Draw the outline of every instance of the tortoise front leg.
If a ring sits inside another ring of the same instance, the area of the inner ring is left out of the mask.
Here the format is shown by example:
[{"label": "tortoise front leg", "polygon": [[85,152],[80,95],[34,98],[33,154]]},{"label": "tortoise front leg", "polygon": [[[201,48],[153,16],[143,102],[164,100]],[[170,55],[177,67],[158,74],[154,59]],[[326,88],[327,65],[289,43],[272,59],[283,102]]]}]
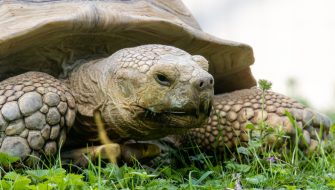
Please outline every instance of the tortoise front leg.
[{"label": "tortoise front leg", "polygon": [[121,145],[110,140],[107,134],[101,115],[100,111],[96,110],[94,112],[94,118],[98,133],[98,136],[102,145],[98,146],[92,146],[84,148],[74,149],[67,151],[61,153],[62,162],[65,163],[71,162],[74,164],[86,167],[89,161],[95,161],[100,158],[100,159],[107,160],[113,163],[117,163],[117,160],[121,157],[123,161],[128,162],[134,158],[139,160],[140,159],[153,157],[159,155],[160,151],[159,147],[153,144],[147,143],[126,142]]},{"label": "tortoise front leg", "polygon": [[90,146],[83,148],[74,149],[67,151],[65,151],[61,152],[61,155],[62,163],[66,163],[70,162],[77,165],[81,166],[86,167],[89,161],[93,161],[93,162],[99,158],[103,159],[107,159],[111,162],[113,163],[117,163],[117,160],[121,153],[120,145],[117,143],[115,143],[110,140],[104,127],[104,124],[102,120],[101,115],[99,111],[94,111],[94,118],[98,131],[98,135],[102,145],[98,146]]},{"label": "tortoise front leg", "polygon": [[[193,129],[189,134],[196,143],[205,148],[211,150],[218,150],[226,148],[230,148],[248,142],[249,138],[245,125],[249,122],[257,126],[263,121],[268,124],[264,126],[280,130],[285,134],[294,138],[296,134],[296,129],[285,114],[285,110],[290,112],[297,122],[297,126],[300,130],[305,143],[300,143],[301,148],[311,151],[315,149],[318,143],[321,138],[327,138],[331,124],[330,119],[323,115],[315,112],[305,107],[296,101],[283,95],[270,91],[266,91],[264,95],[264,104],[262,98],[263,95],[261,90],[256,88],[252,88],[214,96],[214,102],[213,109],[208,123],[202,128]],[[273,136],[269,135],[267,139],[270,144],[277,139]]]},{"label": "tortoise front leg", "polygon": [[127,143],[123,144],[113,143],[96,146],[91,146],[86,148],[82,148],[61,152],[62,163],[71,163],[82,167],[86,167],[90,161],[94,162],[98,160],[98,159],[107,160],[110,162],[115,164],[120,159],[125,162],[130,162],[134,159],[140,160],[146,158],[151,158],[160,155],[160,148],[155,144],[140,142],[142,143]]},{"label": "tortoise front leg", "polygon": [[29,163],[33,157],[38,157],[41,155],[52,156],[56,154],[64,142],[69,128],[73,125],[75,117],[75,102],[68,88],[62,82],[47,74],[38,72],[28,72],[5,80],[0,83],[0,132],[1,136],[0,141],[0,151],[11,155],[20,157],[25,163]]},{"label": "tortoise front leg", "polygon": [[107,159],[113,163],[116,163],[118,158],[119,157],[121,152],[120,145],[116,143],[110,143],[112,144],[108,144],[96,146],[91,146],[84,148],[73,149],[68,151],[65,151],[61,152],[61,155],[62,163],[70,163],[81,166],[81,167],[85,167],[87,166],[89,161],[95,161],[99,158],[104,159],[102,160],[107,160]]}]

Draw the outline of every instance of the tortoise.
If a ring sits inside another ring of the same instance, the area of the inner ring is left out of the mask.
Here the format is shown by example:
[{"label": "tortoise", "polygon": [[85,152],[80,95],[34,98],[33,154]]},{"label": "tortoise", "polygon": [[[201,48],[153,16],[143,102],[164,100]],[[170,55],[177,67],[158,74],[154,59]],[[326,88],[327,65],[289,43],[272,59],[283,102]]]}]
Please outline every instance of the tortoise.
[{"label": "tortoise", "polygon": [[[284,111],[288,109],[294,116],[306,142],[305,149],[313,151],[318,143],[318,133],[324,125],[323,138],[327,137],[331,123],[327,117],[311,110],[292,99],[280,94],[268,91],[264,93],[256,87],[256,81],[251,72],[250,67],[254,62],[252,47],[245,44],[220,39],[204,32],[186,7],[178,0],[165,1],[161,0],[106,0],[102,1],[58,0],[18,0],[8,1],[0,0],[1,5],[0,10],[0,92],[0,151],[20,157],[23,162],[29,163],[32,155],[38,157],[42,155],[53,156],[63,147],[65,157],[78,158],[85,148],[90,154],[113,152],[113,160],[120,155],[127,155],[127,141],[133,140],[137,141],[155,139],[170,135],[179,135],[193,138],[203,149],[216,150],[233,147],[248,141],[245,125],[248,121],[257,124],[261,121],[267,121],[271,126],[280,128],[288,135],[294,135],[295,131]],[[101,144],[101,137],[111,139],[110,144]],[[134,151],[147,149],[137,145]],[[262,94],[265,100],[262,105]]]}]

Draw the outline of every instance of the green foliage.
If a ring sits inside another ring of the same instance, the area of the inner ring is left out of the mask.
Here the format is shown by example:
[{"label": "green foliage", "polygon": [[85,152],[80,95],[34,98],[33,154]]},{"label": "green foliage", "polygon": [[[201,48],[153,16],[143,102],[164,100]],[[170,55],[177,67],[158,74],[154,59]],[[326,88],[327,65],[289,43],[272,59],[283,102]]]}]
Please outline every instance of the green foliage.
[{"label": "green foliage", "polygon": [[10,155],[0,152],[0,165],[5,166],[3,165],[8,166],[15,162],[19,160],[19,157],[10,156]]},{"label": "green foliage", "polygon": [[267,178],[263,175],[259,174],[254,176],[248,177],[245,179],[248,183],[255,185],[258,185],[263,183],[267,181]]},{"label": "green foliage", "polygon": [[272,85],[272,83],[271,82],[264,79],[262,79],[258,80],[258,82],[259,87],[262,91],[266,91],[271,89]]},{"label": "green foliage", "polygon": [[[138,163],[131,167],[127,165],[118,166],[111,164],[107,164],[103,167],[96,165],[90,164],[88,168],[74,172],[70,169],[66,170],[56,165],[52,167],[43,169],[39,168],[32,169],[4,171],[0,183],[0,189],[37,189],[41,190],[52,189],[140,189],[159,189],[163,190],[190,189],[216,189],[233,188],[240,183],[244,189],[250,189],[254,188],[263,189],[335,189],[335,151],[331,151],[322,153],[316,153],[309,156],[296,148],[295,141],[291,150],[287,152],[284,151],[279,153],[274,150],[264,148],[264,139],[258,137],[252,138],[246,147],[236,147],[236,151],[228,160],[214,161],[203,152],[199,152],[200,155],[194,157],[192,161],[181,166],[169,165],[163,165],[156,167],[144,167]],[[255,126],[249,127],[253,129],[258,128]],[[203,163],[198,167],[197,163]],[[324,148],[320,145],[320,149]]]},{"label": "green foliage", "polygon": [[[199,152],[200,155],[193,157],[193,161],[181,166],[167,165],[163,165],[153,168],[143,167],[138,163],[131,167],[127,165],[119,166],[111,164],[101,167],[92,164],[86,169],[75,172],[61,168],[57,165],[52,167],[43,169],[39,168],[3,172],[0,183],[0,189],[37,189],[41,190],[52,189],[155,189],[167,190],[186,189],[215,189],[234,188],[239,180],[244,189],[258,188],[261,189],[265,188],[274,189],[331,189],[335,188],[335,152],[332,151],[321,154],[317,153],[310,156],[304,154],[293,146],[291,151],[279,153],[273,150],[264,148],[264,139],[258,137],[252,139],[246,147],[237,147],[233,156],[223,162],[218,162],[212,161],[204,152]],[[257,128],[255,125],[248,128],[253,129]],[[197,163],[203,164],[197,167]]]},{"label": "green foliage", "polygon": [[4,189],[10,189],[21,190],[30,189],[30,186],[31,180],[26,176],[21,175],[13,171],[11,172],[9,172],[4,175],[2,180],[1,181],[1,187]]}]

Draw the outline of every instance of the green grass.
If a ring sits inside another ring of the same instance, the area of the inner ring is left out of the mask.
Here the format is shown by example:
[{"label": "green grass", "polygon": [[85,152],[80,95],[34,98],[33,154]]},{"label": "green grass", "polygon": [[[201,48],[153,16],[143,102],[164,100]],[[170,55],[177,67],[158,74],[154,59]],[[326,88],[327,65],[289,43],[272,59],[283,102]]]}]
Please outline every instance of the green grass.
[{"label": "green grass", "polygon": [[[264,146],[264,138],[253,138],[246,147],[238,147],[233,151],[227,151],[221,154],[207,154],[194,147],[192,151],[177,150],[168,155],[169,159],[173,159],[172,163],[166,164],[159,162],[150,167],[143,165],[136,161],[130,166],[125,164],[119,166],[111,164],[105,164],[101,161],[95,164],[91,163],[85,170],[74,166],[67,167],[67,169],[63,169],[59,160],[52,164],[40,164],[34,168],[10,169],[6,171],[2,168],[0,186],[1,189],[219,189],[230,188],[234,189],[235,185],[240,185],[246,189],[262,189],[266,188],[271,189],[335,189],[335,151],[327,146],[335,143],[333,142],[320,143],[317,151],[308,155],[298,149],[299,141],[293,141],[287,151]],[[0,162],[2,165],[17,161],[14,159],[1,153]]]}]

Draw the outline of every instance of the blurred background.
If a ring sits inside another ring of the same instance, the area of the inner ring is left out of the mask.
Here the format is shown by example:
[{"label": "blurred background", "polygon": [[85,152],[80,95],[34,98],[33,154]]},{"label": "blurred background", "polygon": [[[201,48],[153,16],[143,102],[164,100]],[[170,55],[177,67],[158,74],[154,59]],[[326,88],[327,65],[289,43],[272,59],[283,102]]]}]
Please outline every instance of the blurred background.
[{"label": "blurred background", "polygon": [[258,79],[267,79],[273,83],[272,89],[276,91],[299,99],[310,106],[320,111],[327,112],[335,112],[335,63],[335,0],[205,0],[182,0],[193,14],[204,31],[221,38],[244,43],[251,45],[254,51],[256,61],[252,68],[254,75]]}]

